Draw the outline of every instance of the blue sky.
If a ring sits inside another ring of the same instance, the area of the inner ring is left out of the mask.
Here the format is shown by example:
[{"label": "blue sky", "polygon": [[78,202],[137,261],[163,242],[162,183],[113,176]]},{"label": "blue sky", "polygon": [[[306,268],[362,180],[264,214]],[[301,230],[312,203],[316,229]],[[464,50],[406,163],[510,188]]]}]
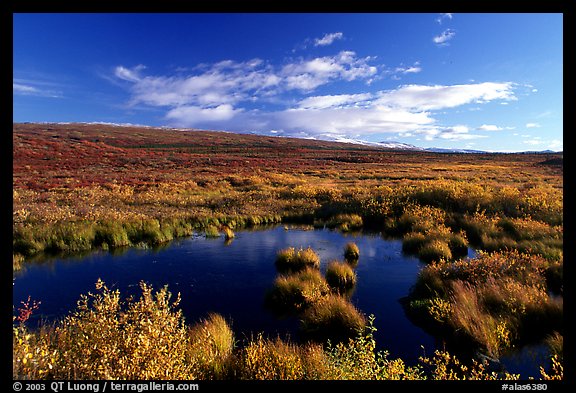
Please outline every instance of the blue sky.
[{"label": "blue sky", "polygon": [[563,150],[563,14],[426,14],[353,14],[14,14],[13,97],[15,122],[101,122],[233,131],[334,140],[395,141],[426,147],[465,148],[494,151]]}]

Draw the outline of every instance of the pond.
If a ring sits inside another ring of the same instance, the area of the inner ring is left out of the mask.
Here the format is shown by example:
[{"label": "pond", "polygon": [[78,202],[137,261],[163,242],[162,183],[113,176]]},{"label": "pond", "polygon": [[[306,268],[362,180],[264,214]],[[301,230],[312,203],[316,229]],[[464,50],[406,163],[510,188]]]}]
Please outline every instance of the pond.
[{"label": "pond", "polygon": [[403,254],[401,240],[386,239],[378,234],[344,234],[333,230],[276,226],[254,230],[239,231],[231,242],[225,242],[222,238],[208,239],[203,236],[194,236],[175,240],[158,249],[128,249],[114,252],[98,251],[82,257],[48,258],[27,265],[14,275],[13,304],[16,308],[29,297],[42,303],[35,316],[37,320],[52,321],[62,318],[75,308],[79,296],[95,289],[96,282],[100,277],[109,288],[120,290],[123,296],[140,294],[138,283],[142,280],[159,289],[167,284],[172,293],[181,293],[182,299],[180,307],[190,325],[216,311],[231,322],[238,341],[262,332],[269,337],[289,338],[295,342],[298,338],[298,321],[296,317],[280,319],[264,307],[265,294],[271,288],[278,273],[274,263],[277,251],[287,247],[312,247],[320,257],[322,273],[331,260],[342,259],[345,244],[353,240],[359,246],[360,258],[356,269],[357,283],[351,298],[352,303],[365,314],[375,316],[377,349],[388,350],[391,358],[400,357],[412,366],[424,354],[429,355],[444,345],[408,319],[399,300],[408,294],[424,264],[416,257]]}]

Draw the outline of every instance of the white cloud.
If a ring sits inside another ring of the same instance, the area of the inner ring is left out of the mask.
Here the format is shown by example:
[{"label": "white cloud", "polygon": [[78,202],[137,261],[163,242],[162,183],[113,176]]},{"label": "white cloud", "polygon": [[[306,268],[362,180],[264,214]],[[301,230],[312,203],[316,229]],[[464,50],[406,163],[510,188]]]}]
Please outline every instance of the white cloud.
[{"label": "white cloud", "polygon": [[121,66],[117,66],[114,71],[114,75],[118,78],[127,81],[132,82],[136,82],[141,81],[140,72],[146,68],[144,65],[139,65],[131,69]]},{"label": "white cloud", "polygon": [[357,58],[355,52],[351,51],[342,51],[336,55],[316,58],[309,60],[302,60],[298,62],[288,64],[283,67],[280,74],[284,79],[286,88],[307,91],[312,90],[333,80],[342,79],[348,81],[359,79],[371,80],[369,79],[377,74],[378,68],[368,64],[372,57],[361,58]]},{"label": "white cloud", "polygon": [[338,107],[323,109],[289,109],[274,114],[274,120],[282,125],[278,127],[288,131],[306,130],[309,134],[327,133],[351,135],[367,135],[375,133],[398,132],[406,132],[434,122],[428,113],[422,112],[413,113],[405,109],[398,109],[380,106],[372,106],[367,108],[357,107]]},{"label": "white cloud", "polygon": [[438,45],[443,46],[448,45],[448,41],[449,41],[455,37],[456,33],[455,31],[451,29],[446,29],[448,30],[443,31],[440,35],[433,37],[433,42]]},{"label": "white cloud", "polygon": [[548,144],[547,148],[549,149],[558,151],[563,150],[563,140],[557,139],[553,139],[548,142]]},{"label": "white cloud", "polygon": [[194,106],[183,106],[172,109],[167,114],[165,118],[175,120],[179,123],[189,125],[202,124],[210,122],[220,122],[229,120],[242,111],[239,109],[234,109],[230,104],[225,104],[214,107],[205,108]]},{"label": "white cloud", "polygon": [[532,137],[529,135],[521,135],[525,138],[530,138],[523,141],[523,143],[532,146],[536,146],[542,149],[547,149],[559,151],[559,150],[563,150],[563,141],[559,139],[546,140],[541,137]]},{"label": "white cloud", "polygon": [[350,81],[359,80],[370,81],[377,75],[378,67],[369,64],[371,57],[359,58],[351,51],[343,51],[333,56],[319,57],[307,60],[302,59],[285,65],[278,70],[262,60],[254,59],[244,62],[238,62],[227,60],[211,65],[198,66],[201,72],[192,75],[158,76],[143,75],[144,65],[131,68],[117,66],[114,71],[115,78],[131,83],[131,105],[142,103],[147,105],[173,107],[189,105],[203,107],[237,103],[277,95],[284,91],[296,90],[306,92],[310,92],[323,85],[338,80]]},{"label": "white cloud", "polygon": [[422,71],[422,69],[419,62],[415,62],[412,66],[406,67],[401,66],[397,67],[396,66],[395,72],[398,73],[407,74],[414,73],[418,73]]},{"label": "white cloud", "polygon": [[341,32],[337,32],[333,33],[325,34],[322,38],[316,39],[314,41],[314,46],[326,46],[332,44],[335,40],[339,40],[343,38],[343,33]]},{"label": "white cloud", "polygon": [[[321,138],[328,134],[346,138],[355,138],[359,135],[386,134],[423,135],[425,139],[468,140],[485,137],[471,133],[467,125],[439,125],[433,112],[470,104],[478,105],[494,101],[516,101],[513,82],[490,82],[453,85],[404,85],[392,90],[344,94],[306,95],[321,86],[335,82],[359,81],[367,83],[378,76],[379,66],[372,65],[373,57],[358,57],[354,51],[342,51],[334,55],[305,59],[301,58],[279,66],[273,66],[261,59],[254,59],[243,62],[228,60],[198,66],[190,70],[166,76],[145,74],[143,65],[129,68],[120,65],[114,69],[114,77],[128,85],[131,95],[130,104],[166,108],[165,118],[172,124],[181,127],[207,128],[234,131],[251,131],[296,136]],[[411,65],[392,68],[388,74],[414,73],[418,71],[420,62]],[[496,130],[497,126],[483,124],[478,130]],[[272,110],[258,104],[272,104]]]},{"label": "white cloud", "polygon": [[445,19],[451,20],[453,18],[453,14],[451,13],[440,13],[438,18],[436,20],[437,23],[442,24]]},{"label": "white cloud", "polygon": [[486,137],[485,135],[471,134],[469,132],[469,127],[464,125],[458,125],[449,127],[433,125],[422,127],[406,133],[399,134],[404,137],[422,135],[425,140],[430,141],[437,139],[441,139],[453,141],[472,140]]},{"label": "white cloud", "polygon": [[478,130],[487,131],[499,131],[503,129],[502,127],[497,127],[499,126],[493,125],[484,124],[479,127],[478,126]]},{"label": "white cloud", "polygon": [[23,83],[18,80],[13,80],[13,94],[17,95],[28,96],[44,97],[53,98],[62,98],[62,92],[45,86],[47,83],[36,81],[27,81]]},{"label": "white cloud", "polygon": [[348,105],[359,106],[363,106],[363,103],[372,98],[372,94],[368,93],[362,94],[351,94],[316,96],[309,97],[303,100],[298,103],[298,108],[303,109],[323,109],[341,107]]},{"label": "white cloud", "polygon": [[380,97],[376,100],[379,104],[393,106],[397,106],[419,110],[434,110],[459,106],[472,103],[484,103],[496,100],[516,100],[512,90],[514,85],[509,82],[501,83],[485,82],[476,84],[443,86],[444,85],[425,86],[427,85],[408,85],[402,86],[396,90],[381,92]]},{"label": "white cloud", "polygon": [[23,85],[21,84],[13,83],[13,90],[15,93],[26,94],[34,94],[39,92],[40,91],[36,88],[32,86]]},{"label": "white cloud", "polygon": [[537,123],[528,123],[524,126],[527,128],[537,128],[541,127],[541,125]]},{"label": "white cloud", "polygon": [[540,145],[544,143],[544,142],[540,137],[537,137],[523,141],[523,143],[530,145]]}]

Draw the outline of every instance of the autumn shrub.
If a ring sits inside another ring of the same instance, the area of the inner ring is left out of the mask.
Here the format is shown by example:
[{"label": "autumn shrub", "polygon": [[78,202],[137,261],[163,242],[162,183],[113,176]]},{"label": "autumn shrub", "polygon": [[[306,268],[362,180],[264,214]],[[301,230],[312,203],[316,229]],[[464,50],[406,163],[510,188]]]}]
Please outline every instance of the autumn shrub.
[{"label": "autumn shrub", "polygon": [[423,232],[436,228],[440,225],[444,225],[446,218],[446,212],[440,208],[412,203],[409,203],[403,207],[403,211],[398,219],[397,228],[400,232],[401,235],[412,231]]},{"label": "autumn shrub", "polygon": [[[14,318],[13,331],[13,378],[18,380],[63,379],[129,379],[133,380],[166,379],[258,379],[262,380],[283,379],[385,380],[424,379],[518,379],[519,375],[491,371],[482,363],[473,360],[465,364],[446,351],[436,351],[431,358],[421,357],[421,365],[409,366],[400,359],[390,359],[386,351],[376,351],[374,319],[371,315],[367,321],[361,316],[361,322],[346,324],[341,320],[336,325],[342,328],[347,325],[345,338],[338,340],[333,337],[323,345],[308,343],[297,344],[278,339],[266,339],[261,333],[237,346],[229,324],[219,314],[212,314],[191,327],[185,325],[181,310],[176,309],[179,297],[173,302],[166,287],[156,292],[148,285],[140,283],[142,294],[139,299],[129,298],[123,301],[118,290],[109,290],[102,281],[97,281],[97,294],[82,295],[77,308],[63,320],[36,330],[29,330],[24,323],[38,304],[26,302]],[[563,379],[563,367],[560,355],[554,354],[551,366],[541,367],[542,379]],[[546,340],[552,346],[562,349],[562,335],[554,333]],[[332,295],[325,300],[341,303],[335,309],[353,307],[342,298]],[[470,306],[474,300],[465,298],[466,308],[474,313],[479,309]],[[459,297],[468,290],[456,291]],[[334,327],[334,321],[323,328]]]},{"label": "autumn shrub", "polygon": [[296,272],[305,269],[306,267],[319,268],[320,264],[320,257],[309,247],[305,249],[296,250],[292,247],[291,247],[278,251],[275,264],[277,268],[280,272]]},{"label": "autumn shrub", "polygon": [[539,184],[529,188],[522,193],[522,197],[520,203],[520,209],[524,215],[529,216],[533,219],[541,221],[553,226],[563,225],[563,197],[561,188],[556,188],[547,184]]},{"label": "autumn shrub", "polygon": [[16,326],[13,326],[13,335],[12,344],[13,352],[12,356],[13,362],[13,379],[30,380],[50,379],[56,377],[61,359],[61,354],[59,350],[55,348],[53,331],[48,328],[43,328],[35,332],[30,332],[22,322]]},{"label": "autumn shrub", "polygon": [[344,257],[346,261],[355,266],[357,264],[360,254],[360,252],[358,246],[353,242],[348,242],[345,247],[344,252]]},{"label": "autumn shrub", "polygon": [[302,310],[330,293],[330,289],[326,281],[317,268],[308,267],[303,270],[287,275],[282,275],[276,278],[273,288],[266,293],[265,302],[268,307],[280,314],[287,313],[294,313]]},{"label": "autumn shrub", "polygon": [[445,350],[436,350],[432,357],[421,356],[420,361],[423,366],[423,374],[430,380],[520,380],[521,374],[511,374],[506,371],[496,371],[492,370],[485,364],[474,359],[470,362],[463,362],[456,356]]},{"label": "autumn shrub", "polygon": [[376,343],[374,339],[374,316],[369,316],[364,329],[359,331],[355,337],[335,344],[329,343],[326,349],[326,359],[323,374],[324,379],[351,380],[404,380],[425,379],[419,366],[409,367],[400,359],[389,359],[387,351],[376,351]]},{"label": "autumn shrub", "polygon": [[350,291],[356,285],[356,274],[349,264],[344,262],[334,261],[328,264],[325,275],[326,281],[333,291],[341,295],[343,295]]},{"label": "autumn shrub", "polygon": [[551,365],[547,371],[544,366],[540,366],[540,371],[543,380],[564,380],[564,368],[563,363],[560,356],[554,354],[551,358]]},{"label": "autumn shrub", "polygon": [[301,329],[304,336],[311,340],[324,342],[329,339],[333,342],[339,342],[347,340],[356,336],[359,331],[362,331],[365,326],[365,317],[348,301],[342,297],[337,295],[329,295],[316,302],[306,309],[302,316],[302,322]]},{"label": "autumn shrub", "polygon": [[189,340],[181,310],[175,310],[180,300],[179,296],[171,303],[171,296],[166,287],[154,293],[152,287],[142,282],[140,286],[142,294],[138,300],[129,302],[124,306],[118,290],[110,291],[102,282],[98,282],[99,294],[83,296],[78,304],[78,310],[64,320],[57,330],[59,347],[62,354],[62,372],[70,378],[79,379],[85,378],[98,379],[174,379],[187,378],[190,374],[190,365],[186,360],[185,355]]}]

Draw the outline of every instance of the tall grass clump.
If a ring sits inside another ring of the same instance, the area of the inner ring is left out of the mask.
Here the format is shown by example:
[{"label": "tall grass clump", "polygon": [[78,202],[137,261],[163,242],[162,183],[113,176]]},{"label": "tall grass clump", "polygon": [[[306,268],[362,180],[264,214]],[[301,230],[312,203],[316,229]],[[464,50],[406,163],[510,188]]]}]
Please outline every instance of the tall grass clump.
[{"label": "tall grass clump", "polygon": [[265,302],[268,307],[280,314],[293,313],[301,311],[313,303],[318,301],[331,292],[330,289],[324,278],[318,269],[308,267],[301,271],[287,275],[282,275],[276,278],[273,288],[267,293]]},{"label": "tall grass clump", "polygon": [[284,342],[280,339],[272,340],[265,339],[261,334],[256,339],[250,342],[242,351],[239,357],[237,368],[239,368],[237,377],[241,379],[270,380],[294,380],[303,379],[305,375],[304,366],[301,354],[299,348],[295,345]]},{"label": "tall grass clump", "polygon": [[452,252],[448,243],[438,239],[436,239],[431,241],[424,244],[419,250],[418,254],[421,259],[426,262],[430,262],[440,260],[448,260],[452,259]]},{"label": "tall grass clump", "polygon": [[411,292],[411,310],[424,318],[421,322],[425,325],[438,325],[452,332],[456,337],[497,357],[505,349],[527,342],[541,340],[556,331],[562,333],[563,297],[550,295],[546,275],[549,262],[542,257],[512,251],[503,253],[481,253],[475,259],[433,263],[422,270]]},{"label": "tall grass clump", "polygon": [[213,225],[210,225],[205,228],[205,236],[208,238],[218,238],[220,235],[220,233],[217,227]]},{"label": "tall grass clump", "polygon": [[506,320],[494,316],[488,312],[486,310],[474,287],[469,284],[457,280],[452,283],[452,297],[450,303],[452,306],[452,314],[450,322],[455,328],[465,332],[467,337],[471,338],[478,345],[487,351],[490,356],[498,357],[502,349],[510,347],[511,343],[511,336],[510,327]]},{"label": "tall grass clump", "polygon": [[235,234],[231,228],[227,226],[224,226],[222,229],[223,233],[224,231],[225,240],[230,240],[234,239],[235,235]]},{"label": "tall grass clump", "polygon": [[275,263],[277,268],[281,273],[292,272],[296,272],[305,269],[306,267],[319,268],[320,264],[320,258],[310,247],[296,251],[293,247],[289,247],[278,252]]},{"label": "tall grass clump", "polygon": [[15,253],[14,255],[13,253],[13,270],[14,272],[20,270],[22,267],[24,260],[24,256],[20,254]]},{"label": "tall grass clump", "polygon": [[326,223],[327,228],[337,228],[343,232],[347,232],[353,230],[361,229],[363,225],[363,221],[362,217],[356,214],[339,214],[332,217]]},{"label": "tall grass clump", "polygon": [[350,242],[346,244],[344,251],[344,256],[345,260],[351,264],[356,265],[358,261],[360,254],[360,252],[358,247],[355,242]]},{"label": "tall grass clump", "polygon": [[128,234],[123,225],[115,221],[106,221],[100,223],[96,226],[95,241],[95,245],[105,248],[113,248],[127,246],[131,244]]},{"label": "tall grass clump", "polygon": [[324,342],[329,339],[332,342],[342,342],[354,337],[364,329],[366,322],[365,318],[350,302],[338,295],[329,295],[312,305],[303,312],[301,330],[306,338],[316,341]]},{"label": "tall grass clump", "polygon": [[132,244],[139,244],[156,245],[172,240],[172,234],[163,232],[159,220],[146,218],[124,224],[128,237]]},{"label": "tall grass clump", "polygon": [[189,331],[190,342],[187,356],[193,367],[195,379],[220,379],[225,377],[229,367],[229,361],[231,358],[235,344],[234,334],[226,320],[220,314],[210,313],[206,319],[191,327]]},{"label": "tall grass clump", "polygon": [[328,285],[337,293],[342,295],[348,292],[355,286],[356,282],[356,274],[350,266],[349,264],[343,262],[333,261],[327,267],[325,275]]}]

